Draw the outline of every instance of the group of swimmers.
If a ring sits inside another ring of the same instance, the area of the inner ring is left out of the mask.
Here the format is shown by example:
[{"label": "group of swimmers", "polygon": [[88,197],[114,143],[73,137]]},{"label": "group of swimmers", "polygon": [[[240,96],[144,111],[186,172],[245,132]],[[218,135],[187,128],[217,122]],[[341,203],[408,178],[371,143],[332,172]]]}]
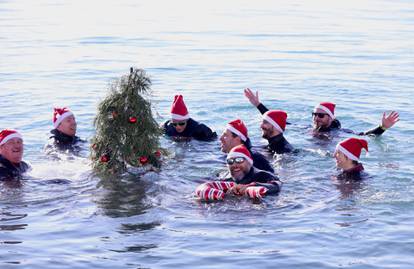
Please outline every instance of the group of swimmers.
[{"label": "group of swimmers", "polygon": [[[227,124],[225,129],[219,139],[221,144],[221,151],[227,155],[226,159],[228,170],[228,176],[217,181],[207,182],[197,187],[195,193],[201,200],[222,200],[227,193],[255,198],[261,198],[267,195],[278,194],[281,189],[282,183],[274,173],[274,169],[267,158],[262,154],[253,150],[248,134],[247,127],[241,119],[234,119]],[[262,137],[268,141],[266,148],[270,153],[277,154],[294,153],[295,149],[283,135],[287,125],[287,112],[280,110],[269,110],[260,102],[258,93],[246,88],[244,93],[249,102],[259,110],[262,115],[260,127],[262,131]],[[177,141],[187,141],[193,139],[204,141],[211,141],[217,139],[217,134],[204,124],[198,122],[190,117],[182,95],[176,95],[171,106],[171,119],[165,122],[162,126],[166,135]],[[15,130],[4,129],[0,133],[0,181],[20,178],[31,167],[23,161],[23,139],[21,134]],[[50,141],[46,147],[46,151],[76,151],[79,143],[83,142],[76,134],[77,125],[74,113],[67,108],[55,108],[53,115],[53,128],[51,132]],[[339,142],[334,155],[337,167],[342,170],[340,177],[344,179],[359,180],[364,169],[359,160],[362,149],[368,150],[368,144],[366,140],[354,137]],[[313,133],[317,138],[333,131],[341,129],[341,124],[335,116],[335,103],[323,102],[315,107],[312,113],[313,125]],[[344,130],[360,136],[365,135],[380,135],[399,121],[399,114],[393,110],[388,116],[384,111],[381,123],[378,127],[365,132],[355,133],[349,130]]]},{"label": "group of swimmers", "polygon": [[[22,160],[24,151],[22,134],[15,130],[5,129],[0,132],[0,181],[20,179],[24,173],[28,171],[30,167],[27,163]],[[61,151],[64,152],[69,151],[74,152],[79,150],[79,143],[85,142],[76,136],[77,124],[73,112],[66,108],[55,108],[53,115],[53,124],[54,128],[50,131],[51,134],[49,142],[45,148],[46,152],[49,153]]]},{"label": "group of swimmers", "polygon": [[[274,173],[274,170],[268,160],[260,153],[252,150],[252,146],[248,135],[248,131],[242,120],[236,119],[229,122],[220,137],[221,149],[227,155],[226,159],[229,176],[216,181],[203,183],[197,187],[195,193],[200,199],[208,201],[213,200],[222,200],[228,192],[253,198],[261,198],[267,195],[278,194],[283,184]],[[248,88],[243,91],[249,102],[259,110],[262,115],[262,120],[260,126],[262,133],[262,137],[268,141],[266,148],[270,153],[277,154],[294,153],[295,149],[283,135],[287,125],[287,112],[280,110],[269,110],[260,102],[258,91],[254,92]],[[203,141],[215,140],[218,135],[205,125],[196,121],[190,117],[182,96],[176,94],[171,109],[171,119],[163,124],[166,135],[178,141],[187,140],[192,138]],[[381,124],[372,130],[356,133],[350,130],[342,129],[339,121],[335,116],[335,104],[330,102],[322,102],[316,106],[312,112],[313,126],[313,135],[318,138],[324,137],[328,133],[336,130],[340,130],[360,136],[367,135],[379,136],[399,121],[399,114],[394,111],[388,114],[384,112],[382,118]],[[353,136],[337,144],[335,152],[336,165],[341,171],[338,178],[346,180],[360,180],[363,166],[359,161],[362,149],[369,150],[367,141]]]}]

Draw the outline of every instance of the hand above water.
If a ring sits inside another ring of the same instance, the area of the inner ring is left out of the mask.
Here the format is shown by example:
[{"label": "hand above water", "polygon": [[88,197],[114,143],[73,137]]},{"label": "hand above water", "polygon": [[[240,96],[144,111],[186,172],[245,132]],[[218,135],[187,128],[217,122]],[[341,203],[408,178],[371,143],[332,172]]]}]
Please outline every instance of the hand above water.
[{"label": "hand above water", "polygon": [[391,128],[395,123],[399,121],[399,116],[398,112],[395,111],[391,111],[389,115],[386,114],[386,112],[383,113],[382,122],[381,126],[386,129]]},{"label": "hand above water", "polygon": [[247,88],[245,90],[244,88],[244,93],[245,97],[249,100],[250,103],[256,107],[260,104],[258,92],[257,90],[254,94],[253,91],[251,89]]},{"label": "hand above water", "polygon": [[231,189],[231,193],[232,191],[235,195],[239,195],[241,196],[245,195],[246,189],[251,185],[238,184],[234,185]]}]

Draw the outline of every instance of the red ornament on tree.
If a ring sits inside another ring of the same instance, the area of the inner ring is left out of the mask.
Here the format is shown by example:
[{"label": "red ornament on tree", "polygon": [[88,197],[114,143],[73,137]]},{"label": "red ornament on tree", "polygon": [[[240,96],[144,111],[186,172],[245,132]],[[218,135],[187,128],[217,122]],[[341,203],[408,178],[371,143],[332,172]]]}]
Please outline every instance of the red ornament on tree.
[{"label": "red ornament on tree", "polygon": [[91,148],[92,146],[92,149],[96,150],[97,149],[97,145],[95,143],[93,144],[92,144]]},{"label": "red ornament on tree", "polygon": [[148,162],[148,158],[145,156],[141,156],[139,159],[140,164],[144,165],[145,164]]},{"label": "red ornament on tree", "polygon": [[118,116],[118,112],[114,111],[112,113],[112,118],[114,119]]},{"label": "red ornament on tree", "polygon": [[100,157],[100,161],[104,163],[108,162],[109,160],[109,156],[107,155],[103,155]]},{"label": "red ornament on tree", "polygon": [[158,150],[154,152],[154,155],[158,158],[162,157],[161,156],[161,154],[160,150]]},{"label": "red ornament on tree", "polygon": [[137,118],[135,117],[129,117],[129,122],[134,124],[135,123],[137,122]]}]

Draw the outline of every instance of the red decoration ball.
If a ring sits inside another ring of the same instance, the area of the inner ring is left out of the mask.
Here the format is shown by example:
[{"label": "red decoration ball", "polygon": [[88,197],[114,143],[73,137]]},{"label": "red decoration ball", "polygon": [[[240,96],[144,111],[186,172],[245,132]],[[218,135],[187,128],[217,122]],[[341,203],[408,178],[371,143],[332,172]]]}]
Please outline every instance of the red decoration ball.
[{"label": "red decoration ball", "polygon": [[142,156],[139,158],[139,162],[143,165],[147,163],[148,162],[148,158],[144,156]]},{"label": "red decoration ball", "polygon": [[132,123],[136,123],[137,122],[137,118],[135,117],[129,117],[129,122]]},{"label": "red decoration ball", "polygon": [[154,155],[158,158],[162,157],[161,156],[161,154],[160,150],[156,150],[158,151],[155,151]]},{"label": "red decoration ball", "polygon": [[107,155],[103,155],[100,157],[100,161],[104,163],[108,162],[109,160],[109,156]]}]

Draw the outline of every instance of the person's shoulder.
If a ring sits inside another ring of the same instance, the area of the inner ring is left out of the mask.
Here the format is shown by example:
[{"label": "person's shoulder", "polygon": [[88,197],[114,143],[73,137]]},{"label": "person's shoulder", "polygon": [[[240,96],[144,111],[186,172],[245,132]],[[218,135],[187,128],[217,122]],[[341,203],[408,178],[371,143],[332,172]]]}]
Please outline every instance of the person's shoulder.
[{"label": "person's shoulder", "polygon": [[335,129],[339,129],[341,128],[341,124],[339,120],[335,118],[332,122],[330,126],[330,128]]},{"label": "person's shoulder", "polygon": [[254,174],[256,178],[260,178],[267,179],[272,180],[270,179],[279,180],[279,179],[274,173],[267,171],[258,169],[254,167]]},{"label": "person's shoulder", "polygon": [[250,152],[252,156],[253,159],[262,159],[267,160],[265,156],[261,153],[257,151],[253,150],[250,151]]}]

